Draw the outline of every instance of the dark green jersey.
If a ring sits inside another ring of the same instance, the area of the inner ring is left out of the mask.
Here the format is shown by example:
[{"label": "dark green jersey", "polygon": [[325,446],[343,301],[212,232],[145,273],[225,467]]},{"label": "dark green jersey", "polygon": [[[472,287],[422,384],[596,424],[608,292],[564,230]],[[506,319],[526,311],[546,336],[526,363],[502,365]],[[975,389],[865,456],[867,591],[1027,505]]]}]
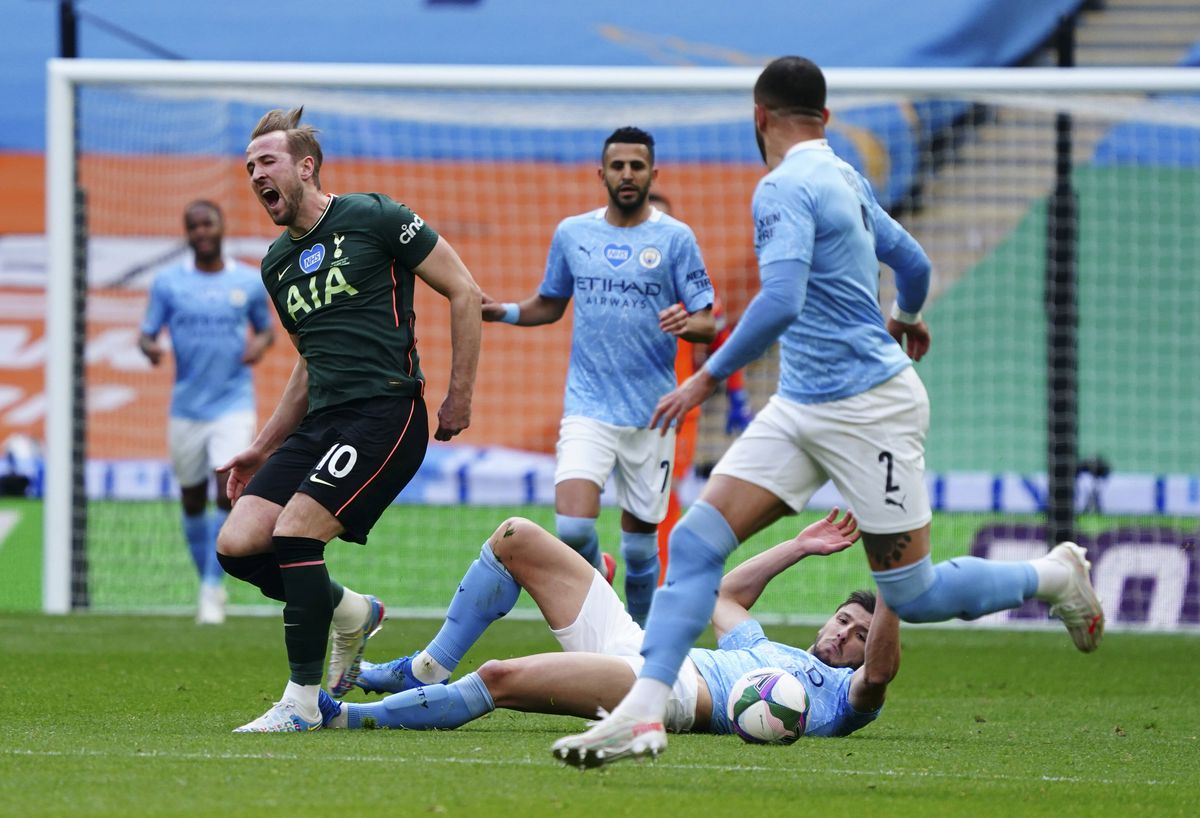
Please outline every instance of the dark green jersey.
[{"label": "dark green jersey", "polygon": [[262,279],[286,330],[298,337],[300,353],[307,363],[309,411],[355,399],[392,395],[419,396],[424,382],[415,345],[413,299],[416,267],[426,258],[437,242],[438,234],[410,209],[381,194],[354,193],[334,197],[326,213],[306,235],[295,239],[286,232],[271,245],[262,262]]}]

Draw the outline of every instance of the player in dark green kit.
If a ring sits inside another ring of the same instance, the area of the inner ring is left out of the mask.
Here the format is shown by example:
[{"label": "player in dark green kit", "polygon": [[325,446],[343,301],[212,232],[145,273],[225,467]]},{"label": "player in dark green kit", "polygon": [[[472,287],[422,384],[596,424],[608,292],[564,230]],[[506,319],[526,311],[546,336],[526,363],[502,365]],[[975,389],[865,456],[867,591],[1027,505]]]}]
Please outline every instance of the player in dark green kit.
[{"label": "player in dark green kit", "polygon": [[372,526],[421,465],[428,443],[428,420],[423,398],[424,381],[415,347],[413,299],[417,276],[449,301],[453,350],[449,391],[438,412],[435,439],[448,440],[468,427],[480,339],[481,291],[451,246],[409,208],[379,193],[325,194],[320,187],[321,150],[314,127],[299,124],[303,109],[270,111],[256,126],[247,150],[247,169],[254,192],[274,222],[287,230],[271,245],[262,263],[262,279],[300,356],[274,412],[250,447],[221,468],[230,472],[227,491],[235,506],[218,539],[218,555],[227,573],[258,586],[265,596],[284,601],[284,633],[291,674],[281,700],[263,715],[234,732],[285,732],[317,729],[322,724],[318,703],[327,637],[333,628],[327,683],[332,695],[341,696],[353,686],[367,638],[379,628],[385,611],[378,599],[352,591],[329,579],[323,549],[333,537],[364,544]]}]

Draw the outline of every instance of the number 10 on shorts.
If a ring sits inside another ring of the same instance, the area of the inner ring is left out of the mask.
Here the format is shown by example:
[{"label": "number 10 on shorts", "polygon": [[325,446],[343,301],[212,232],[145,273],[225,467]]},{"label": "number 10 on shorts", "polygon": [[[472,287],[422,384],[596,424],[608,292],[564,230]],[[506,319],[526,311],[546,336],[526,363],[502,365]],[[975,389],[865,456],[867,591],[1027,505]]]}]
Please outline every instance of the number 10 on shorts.
[{"label": "number 10 on shorts", "polygon": [[335,444],[325,454],[317,464],[316,471],[320,471],[327,466],[329,472],[333,477],[342,478],[352,470],[356,463],[358,454],[355,448],[348,444]]}]

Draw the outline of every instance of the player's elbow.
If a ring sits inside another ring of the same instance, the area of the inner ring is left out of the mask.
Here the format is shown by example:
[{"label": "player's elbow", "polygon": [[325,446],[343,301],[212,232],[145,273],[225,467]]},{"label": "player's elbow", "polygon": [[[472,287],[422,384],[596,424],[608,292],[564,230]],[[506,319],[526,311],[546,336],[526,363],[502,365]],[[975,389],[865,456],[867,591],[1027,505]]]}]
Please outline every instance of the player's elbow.
[{"label": "player's elbow", "polygon": [[899,659],[897,656],[893,661],[868,661],[864,668],[864,681],[869,685],[882,688],[890,684],[898,676],[899,666]]},{"label": "player's elbow", "polygon": [[471,275],[467,273],[457,281],[453,290],[450,294],[450,300],[467,308],[474,314],[481,314],[483,295],[482,290]]}]

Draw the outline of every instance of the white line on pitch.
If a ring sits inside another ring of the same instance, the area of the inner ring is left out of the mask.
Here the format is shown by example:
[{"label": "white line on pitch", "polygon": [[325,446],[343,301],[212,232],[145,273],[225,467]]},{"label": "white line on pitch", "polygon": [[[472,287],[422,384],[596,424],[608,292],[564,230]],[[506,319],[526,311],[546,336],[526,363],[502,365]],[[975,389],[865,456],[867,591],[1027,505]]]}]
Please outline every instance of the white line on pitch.
[{"label": "white line on pitch", "polygon": [[[990,774],[975,772],[884,770],[837,769],[822,767],[804,768],[789,764],[788,773],[802,772],[889,778],[989,780],[994,781],[1024,781],[1035,780],[1049,783],[1164,786],[1176,786],[1178,782],[1171,780],[1122,780],[1051,775],[1031,776]],[[75,751],[34,750],[14,748],[0,748],[0,755],[44,757],[103,757],[139,759],[305,761],[309,756],[280,753],[187,753],[158,751],[138,752],[116,752],[93,750]],[[321,754],[322,760],[336,762],[370,762],[390,764],[408,762],[493,766],[524,766],[547,765],[553,761],[529,758],[506,760],[448,757],[436,758],[425,755],[419,757]],[[731,766],[704,764],[677,764],[658,760],[651,762],[657,769],[736,773],[757,773],[777,771],[776,767],[742,764]],[[634,768],[627,764],[623,768]]]}]

